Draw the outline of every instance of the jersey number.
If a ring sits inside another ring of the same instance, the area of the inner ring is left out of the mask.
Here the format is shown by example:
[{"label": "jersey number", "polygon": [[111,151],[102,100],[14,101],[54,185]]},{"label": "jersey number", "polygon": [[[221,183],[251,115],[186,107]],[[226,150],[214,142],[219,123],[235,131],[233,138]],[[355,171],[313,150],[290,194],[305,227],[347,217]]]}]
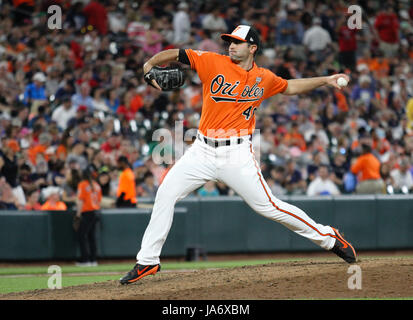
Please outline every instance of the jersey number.
[{"label": "jersey number", "polygon": [[252,106],[251,106],[241,113],[245,116],[246,120],[250,120],[254,115],[257,108]]}]

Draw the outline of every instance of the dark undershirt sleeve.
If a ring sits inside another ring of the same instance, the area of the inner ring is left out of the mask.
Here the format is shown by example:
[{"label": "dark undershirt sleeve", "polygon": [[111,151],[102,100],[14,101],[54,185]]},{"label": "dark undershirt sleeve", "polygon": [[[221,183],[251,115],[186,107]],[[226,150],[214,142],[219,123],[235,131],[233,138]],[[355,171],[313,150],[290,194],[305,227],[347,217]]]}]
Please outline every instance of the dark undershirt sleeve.
[{"label": "dark undershirt sleeve", "polygon": [[190,65],[190,62],[188,57],[185,51],[185,49],[179,49],[179,54],[178,61],[181,63],[185,64]]}]

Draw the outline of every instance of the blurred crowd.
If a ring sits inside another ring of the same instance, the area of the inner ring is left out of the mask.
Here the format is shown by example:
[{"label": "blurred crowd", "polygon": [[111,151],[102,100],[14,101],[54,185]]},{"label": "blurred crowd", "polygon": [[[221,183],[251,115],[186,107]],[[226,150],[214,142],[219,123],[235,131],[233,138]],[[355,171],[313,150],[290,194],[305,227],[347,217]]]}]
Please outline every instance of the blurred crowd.
[{"label": "blurred crowd", "polygon": [[[352,81],[341,91],[326,86],[300,96],[277,95],[265,101],[256,114],[257,131],[252,140],[265,179],[276,196],[289,195],[384,194],[413,193],[413,6],[410,1],[335,1],[299,0],[213,1],[189,0],[185,2],[153,0],[141,1],[12,0],[0,2],[0,208],[26,210],[66,209],[74,203],[82,170],[92,167],[94,177],[103,189],[103,208],[117,205],[121,193],[119,180],[122,172],[129,168],[135,184],[132,198],[154,197],[159,184],[177,157],[174,150],[183,136],[173,135],[172,141],[152,138],[155,130],[163,128],[174,132],[178,125],[185,132],[198,126],[202,105],[202,90],[198,76],[189,69],[187,82],[179,91],[159,92],[143,82],[142,67],[145,61],[158,52],[171,48],[190,48],[226,54],[227,47],[219,35],[233,30],[239,24],[253,25],[261,35],[262,49],[256,59],[257,64],[286,79],[331,75],[340,72],[348,73]],[[234,195],[233,191],[220,182],[208,182],[205,186],[193,192],[194,196]],[[159,163],[151,155],[160,143],[164,144],[163,152],[172,154],[172,163]],[[50,22],[53,12],[47,12],[51,5],[58,5],[63,15]],[[354,16],[355,11],[348,11],[349,5],[358,5],[362,10],[361,17]],[[191,140],[183,142],[182,150],[190,146]]]}]

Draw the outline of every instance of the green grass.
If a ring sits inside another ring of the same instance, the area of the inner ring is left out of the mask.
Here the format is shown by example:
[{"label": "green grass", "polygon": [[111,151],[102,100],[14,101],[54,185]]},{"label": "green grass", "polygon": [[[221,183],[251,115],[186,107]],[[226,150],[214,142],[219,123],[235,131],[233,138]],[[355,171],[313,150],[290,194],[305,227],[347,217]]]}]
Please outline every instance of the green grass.
[{"label": "green grass", "polygon": [[[53,273],[47,274],[48,266],[24,266],[20,267],[14,267],[0,268],[0,294],[48,288],[47,283],[49,278]],[[117,280],[125,273],[131,269],[132,264],[128,263],[118,263],[116,264],[102,264],[96,267],[79,267],[72,265],[62,265],[61,270],[63,275],[62,280],[62,287],[72,286],[110,280]],[[257,260],[216,261],[182,262],[176,262],[162,263],[162,270],[176,270],[195,269],[218,268],[229,268],[243,266],[259,265],[270,263],[277,263],[304,260],[302,259],[261,259]],[[97,275],[97,273],[110,273],[108,274]]]},{"label": "green grass", "polygon": [[[8,293],[15,292],[29,291],[39,289],[48,289],[48,276],[35,276],[33,277],[24,277],[4,278],[0,278],[0,294],[4,294]],[[114,280],[119,279],[119,275],[88,275],[86,276],[76,276],[62,277],[62,287],[73,286],[110,280]]]}]

